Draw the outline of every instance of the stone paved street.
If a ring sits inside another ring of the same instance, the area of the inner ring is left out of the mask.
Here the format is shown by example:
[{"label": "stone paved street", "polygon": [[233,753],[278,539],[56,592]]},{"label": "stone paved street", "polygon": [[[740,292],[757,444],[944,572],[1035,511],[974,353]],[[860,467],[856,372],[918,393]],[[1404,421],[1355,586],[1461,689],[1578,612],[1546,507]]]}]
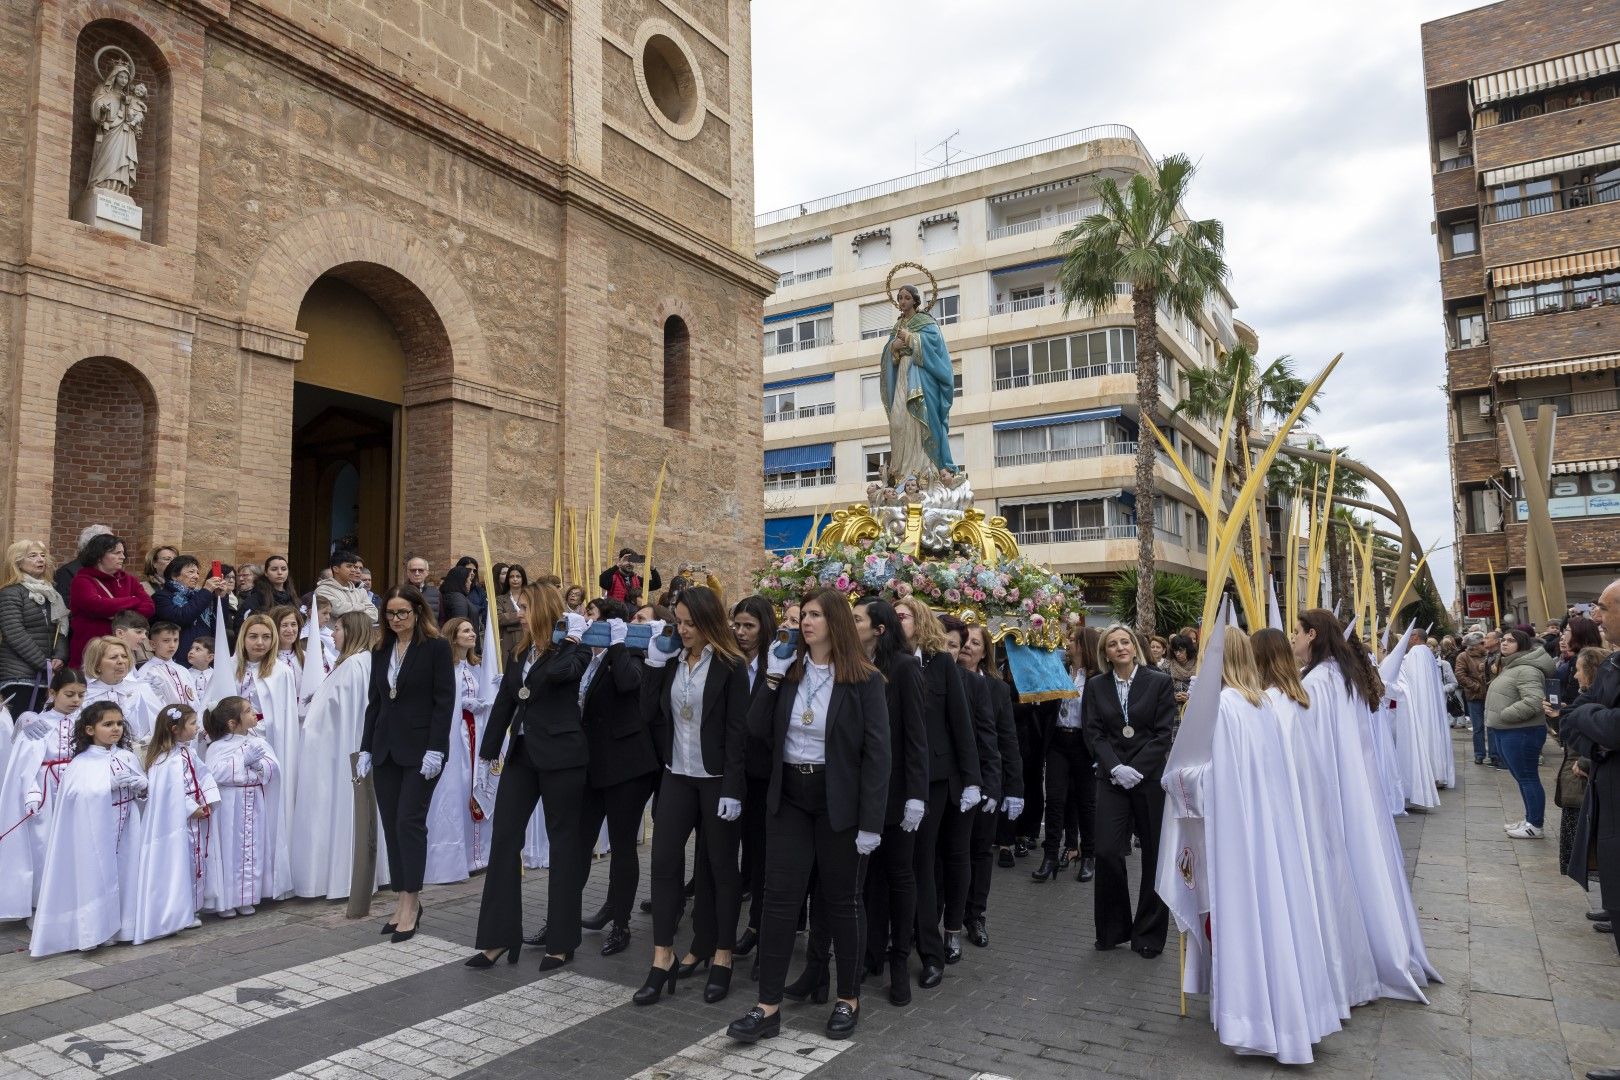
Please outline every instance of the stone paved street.
[{"label": "stone paved street", "polygon": [[[0,1077],[72,1080],[127,1071],[128,1079],[411,1078],[798,1078],[1144,1077],[1311,1076],[1564,1080],[1597,1063],[1620,1063],[1620,966],[1611,940],[1590,930],[1583,893],[1557,874],[1557,810],[1549,804],[1548,839],[1509,841],[1500,825],[1519,808],[1517,791],[1507,774],[1472,766],[1466,738],[1458,732],[1459,790],[1445,792],[1441,810],[1400,821],[1431,959],[1449,981],[1431,992],[1431,1005],[1387,1004],[1359,1009],[1346,1029],[1320,1045],[1315,1066],[1285,1070],[1264,1059],[1238,1059],[1216,1043],[1201,999],[1179,1018],[1174,947],[1156,961],[1091,949],[1090,887],[1071,878],[1038,886],[1027,879],[1032,860],[998,872],[991,898],[991,949],[972,949],[938,992],[918,992],[907,1010],[889,1006],[882,985],[870,986],[857,1037],[841,1045],[819,1037],[826,1007],[788,1005],[784,1037],[745,1051],[717,1034],[752,1001],[744,961],[731,1000],[704,1006],[700,979],[652,1009],[633,1008],[628,997],[646,970],[651,918],[637,913],[633,949],[609,960],[595,954],[593,934],[574,966],[540,979],[534,957],[484,973],[465,969],[481,881],[428,890],[422,934],[406,946],[378,943],[375,918],[351,923],[337,904],[302,902],[268,905],[251,918],[207,925],[163,942],[33,962],[18,926],[0,933]],[[544,873],[526,881],[532,921],[542,915]],[[606,864],[593,868],[587,911],[605,890]]]}]

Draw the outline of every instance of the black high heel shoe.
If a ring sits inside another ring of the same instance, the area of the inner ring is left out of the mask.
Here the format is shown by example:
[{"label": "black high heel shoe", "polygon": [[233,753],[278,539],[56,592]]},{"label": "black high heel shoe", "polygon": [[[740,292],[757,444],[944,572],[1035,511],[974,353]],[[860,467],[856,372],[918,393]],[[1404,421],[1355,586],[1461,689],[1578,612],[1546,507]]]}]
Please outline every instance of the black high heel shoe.
[{"label": "black high heel shoe", "polygon": [[670,996],[674,996],[679,975],[677,965],[672,965],[671,969],[660,968],[655,965],[651,967],[644,985],[633,994],[633,1004],[640,1006],[650,1005],[658,1002],[666,989]]},{"label": "black high heel shoe", "polygon": [[397,929],[397,922],[386,922],[383,926],[380,932],[380,936],[387,936],[393,934]]},{"label": "black high heel shoe", "polygon": [[676,967],[681,978],[689,978],[700,966],[705,967],[709,966],[710,961],[707,957],[702,959],[695,959],[689,963],[682,961],[677,962]]},{"label": "black high heel shoe", "polygon": [[707,983],[704,990],[703,997],[706,1003],[716,1003],[725,999],[728,995],[733,968],[712,963],[709,970]]},{"label": "black high heel shoe", "polygon": [[518,961],[522,948],[521,944],[498,951],[493,958],[481,951],[476,953],[465,962],[466,967],[478,969],[487,969],[496,965],[504,955],[508,965],[515,965]]},{"label": "black high heel shoe", "polygon": [[757,931],[751,927],[747,927],[739,938],[733,953],[738,956],[747,956],[754,950],[758,943],[759,936]]},{"label": "black high heel shoe", "polygon": [[606,907],[604,907],[592,915],[582,919],[580,925],[583,930],[600,931],[605,928],[610,920]]},{"label": "black high heel shoe", "polygon": [[795,1001],[802,1002],[808,998],[813,999],[816,1004],[825,1004],[829,995],[829,971],[826,963],[808,965],[803,973],[794,982],[783,987],[783,995]]},{"label": "black high heel shoe", "polygon": [[573,958],[573,951],[571,950],[559,956],[548,954],[543,957],[538,969],[542,973],[560,968],[570,963]]},{"label": "black high heel shoe", "polygon": [[407,931],[403,931],[396,929],[392,934],[390,938],[390,943],[402,943],[411,940],[419,929],[425,912],[419,909],[415,923],[411,929]]},{"label": "black high heel shoe", "polygon": [[1050,857],[1044,857],[1037,869],[1031,872],[1032,881],[1044,882],[1055,877],[1058,871],[1058,867]]}]

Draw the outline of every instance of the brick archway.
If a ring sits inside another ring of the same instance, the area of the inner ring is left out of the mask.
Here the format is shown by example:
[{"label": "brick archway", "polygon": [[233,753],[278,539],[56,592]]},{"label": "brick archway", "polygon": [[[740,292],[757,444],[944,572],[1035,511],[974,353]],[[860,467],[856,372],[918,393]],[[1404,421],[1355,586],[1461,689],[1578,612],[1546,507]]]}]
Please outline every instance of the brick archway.
[{"label": "brick archway", "polygon": [[138,565],[146,548],[152,546],[152,492],[159,407],[151,385],[134,367],[114,357],[98,356],[78,361],[65,372],[58,386],[55,419],[54,470],[49,546],[55,557],[65,559],[75,553],[79,531],[90,523],[105,523],[126,541],[130,564]]}]

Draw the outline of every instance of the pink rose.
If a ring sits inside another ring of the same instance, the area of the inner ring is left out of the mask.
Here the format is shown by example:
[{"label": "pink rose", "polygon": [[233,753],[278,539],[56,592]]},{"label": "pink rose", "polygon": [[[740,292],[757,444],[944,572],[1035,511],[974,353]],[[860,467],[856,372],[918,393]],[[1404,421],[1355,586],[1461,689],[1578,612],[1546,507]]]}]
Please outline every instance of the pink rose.
[{"label": "pink rose", "polygon": [[834,583],[834,587],[841,592],[847,592],[850,587],[850,580],[847,575],[841,574]]},{"label": "pink rose", "polygon": [[898,598],[904,598],[911,595],[912,591],[912,586],[903,582],[897,582],[895,585],[895,593]]},{"label": "pink rose", "polygon": [[1044,627],[1045,621],[1044,617],[1038,613],[1031,615],[1030,621],[1032,629],[1038,631]]},{"label": "pink rose", "polygon": [[1035,613],[1036,607],[1035,602],[1029,599],[1023,600],[1023,608],[1026,613],[1031,614]]},{"label": "pink rose", "polygon": [[945,590],[944,597],[947,602],[954,603],[960,602],[961,596],[959,592],[955,589]]}]

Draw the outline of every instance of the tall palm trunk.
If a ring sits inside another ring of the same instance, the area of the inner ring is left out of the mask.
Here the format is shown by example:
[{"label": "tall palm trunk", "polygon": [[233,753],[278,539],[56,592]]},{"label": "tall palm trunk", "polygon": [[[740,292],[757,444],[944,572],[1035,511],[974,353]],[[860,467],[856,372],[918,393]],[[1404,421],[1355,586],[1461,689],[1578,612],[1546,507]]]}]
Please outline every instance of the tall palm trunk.
[{"label": "tall palm trunk", "polygon": [[[1138,434],[1138,445],[1135,463],[1135,502],[1138,550],[1136,620],[1138,633],[1144,640],[1156,633],[1155,574],[1155,525],[1154,440],[1142,422]],[[1137,380],[1136,392],[1139,419],[1159,423],[1158,358],[1156,318],[1156,293],[1151,288],[1135,287],[1132,294],[1136,344]]]}]

